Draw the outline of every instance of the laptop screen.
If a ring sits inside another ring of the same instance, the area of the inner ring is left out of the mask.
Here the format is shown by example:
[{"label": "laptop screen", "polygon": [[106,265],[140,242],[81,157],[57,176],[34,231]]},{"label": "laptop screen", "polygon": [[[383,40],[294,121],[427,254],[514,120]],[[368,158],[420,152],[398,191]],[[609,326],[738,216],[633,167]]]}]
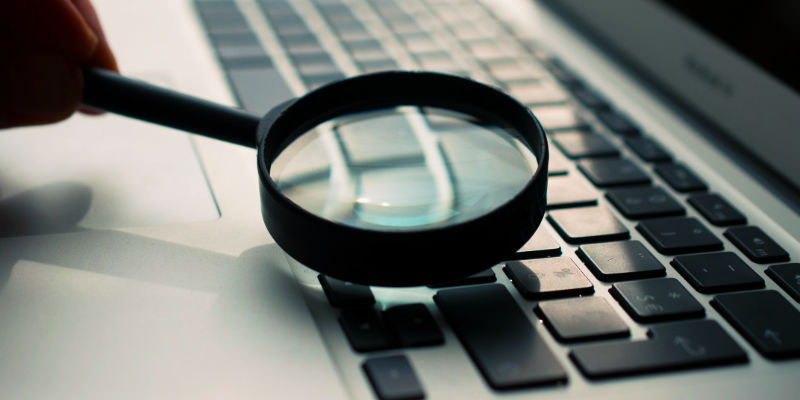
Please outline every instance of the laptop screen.
[{"label": "laptop screen", "polygon": [[794,0],[732,1],[722,3],[685,0],[610,0],[602,1],[580,0],[559,0],[545,2],[581,27],[589,37],[624,61],[630,67],[680,103],[693,115],[713,128],[725,142],[759,178],[763,176],[795,198],[800,191],[800,159],[796,152],[800,142],[800,45],[800,3]]},{"label": "laptop screen", "polygon": [[792,0],[738,1],[727,1],[722,8],[719,3],[690,0],[658,0],[685,17],[697,26],[751,61],[800,94],[800,22],[800,2]]}]

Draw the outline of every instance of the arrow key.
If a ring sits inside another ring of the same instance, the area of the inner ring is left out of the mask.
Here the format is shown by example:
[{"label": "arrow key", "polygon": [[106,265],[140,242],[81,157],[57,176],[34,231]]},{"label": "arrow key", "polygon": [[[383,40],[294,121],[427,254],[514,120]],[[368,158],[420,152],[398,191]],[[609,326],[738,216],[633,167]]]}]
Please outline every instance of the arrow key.
[{"label": "arrow key", "polygon": [[379,399],[384,400],[396,400],[423,399],[425,396],[422,388],[410,363],[404,355],[393,355],[395,356],[378,357],[369,359],[363,364],[363,368]]},{"label": "arrow key", "polygon": [[768,290],[752,292],[719,295],[712,299],[711,304],[716,309],[764,356],[771,359],[791,358],[800,356],[800,312],[781,295],[777,291]]}]

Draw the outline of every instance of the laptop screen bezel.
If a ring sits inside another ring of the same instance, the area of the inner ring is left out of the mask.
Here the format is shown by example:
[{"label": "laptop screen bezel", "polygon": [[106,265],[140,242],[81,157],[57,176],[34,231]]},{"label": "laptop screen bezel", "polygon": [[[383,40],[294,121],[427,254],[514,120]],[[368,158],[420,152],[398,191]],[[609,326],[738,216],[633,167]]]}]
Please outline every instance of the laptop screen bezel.
[{"label": "laptop screen bezel", "polygon": [[796,155],[800,143],[800,95],[752,62],[666,6],[655,1],[606,0],[602,1],[572,0],[559,0],[546,3],[578,24],[596,40],[622,58],[629,65],[681,103],[695,115],[709,123],[746,154],[754,159],[795,191],[800,190],[800,158]]}]

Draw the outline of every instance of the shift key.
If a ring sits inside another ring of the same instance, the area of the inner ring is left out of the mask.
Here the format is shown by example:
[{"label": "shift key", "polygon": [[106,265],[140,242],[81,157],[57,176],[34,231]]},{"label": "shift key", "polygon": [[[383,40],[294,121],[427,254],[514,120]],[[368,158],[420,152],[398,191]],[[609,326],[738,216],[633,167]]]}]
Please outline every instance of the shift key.
[{"label": "shift key", "polygon": [[569,354],[584,375],[592,379],[598,379],[657,372],[679,370],[747,362],[747,356],[740,346],[724,331],[716,321],[708,320],[689,321],[656,325],[647,332],[651,339],[626,342],[611,342],[577,347]]},{"label": "shift key", "polygon": [[502,390],[523,387],[564,383],[568,380],[565,371],[527,317],[521,310],[504,286],[494,284],[462,288],[442,290],[437,293],[434,298],[443,315],[490,386],[495,389]]}]

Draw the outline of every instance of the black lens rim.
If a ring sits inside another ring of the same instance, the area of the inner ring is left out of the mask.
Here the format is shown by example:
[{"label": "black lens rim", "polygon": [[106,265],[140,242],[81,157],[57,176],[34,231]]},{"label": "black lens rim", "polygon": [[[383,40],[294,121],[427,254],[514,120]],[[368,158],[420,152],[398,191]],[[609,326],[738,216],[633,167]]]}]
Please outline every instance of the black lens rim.
[{"label": "black lens rim", "polygon": [[[358,76],[321,87],[300,98],[283,103],[268,113],[259,124],[257,133],[258,167],[263,220],[274,241],[288,254],[302,264],[319,272],[349,282],[379,286],[403,287],[439,283],[461,278],[484,270],[506,259],[519,249],[534,234],[545,213],[549,153],[545,133],[538,121],[528,108],[498,89],[462,77],[431,72],[392,71]],[[420,231],[373,231],[329,221],[302,208],[281,193],[269,172],[273,161],[294,139],[323,122],[341,115],[403,105],[429,106],[498,118],[517,130],[533,151],[539,164],[531,179],[519,193],[499,208],[478,218],[453,225]]]}]

